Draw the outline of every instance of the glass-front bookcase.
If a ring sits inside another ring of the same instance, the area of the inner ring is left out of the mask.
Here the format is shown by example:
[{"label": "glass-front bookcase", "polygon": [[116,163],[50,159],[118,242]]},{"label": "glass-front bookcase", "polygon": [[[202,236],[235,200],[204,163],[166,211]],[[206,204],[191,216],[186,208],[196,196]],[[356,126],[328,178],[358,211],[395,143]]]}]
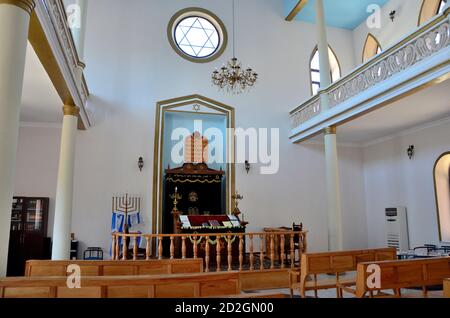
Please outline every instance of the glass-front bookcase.
[{"label": "glass-front bookcase", "polygon": [[47,226],[48,216],[49,198],[14,197],[12,207],[8,262],[7,276],[20,276],[24,274],[25,262],[32,259],[44,259],[48,257],[48,252],[49,246],[47,237]]}]

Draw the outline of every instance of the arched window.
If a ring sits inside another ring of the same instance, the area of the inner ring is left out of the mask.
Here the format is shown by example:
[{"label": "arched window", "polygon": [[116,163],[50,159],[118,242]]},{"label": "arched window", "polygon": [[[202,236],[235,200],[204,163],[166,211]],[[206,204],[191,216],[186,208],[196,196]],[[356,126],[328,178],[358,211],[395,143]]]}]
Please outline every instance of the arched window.
[{"label": "arched window", "polygon": [[[315,95],[317,94],[320,88],[320,69],[319,54],[318,49],[316,46],[311,57],[310,66],[311,82],[312,94]],[[337,58],[333,50],[329,46],[329,56],[331,71],[331,76],[333,82],[337,81],[341,76],[341,69]]]},{"label": "arched window", "polygon": [[434,169],[435,192],[437,208],[440,239],[443,242],[450,242],[450,151],[440,156],[436,162]]},{"label": "arched window", "polygon": [[436,15],[442,13],[444,9],[446,4],[445,0],[423,0],[422,6],[420,12],[418,25],[421,25]]},{"label": "arched window", "polygon": [[382,52],[381,46],[377,40],[372,34],[368,34],[363,51],[362,63],[363,62],[364,63],[374,56]]}]

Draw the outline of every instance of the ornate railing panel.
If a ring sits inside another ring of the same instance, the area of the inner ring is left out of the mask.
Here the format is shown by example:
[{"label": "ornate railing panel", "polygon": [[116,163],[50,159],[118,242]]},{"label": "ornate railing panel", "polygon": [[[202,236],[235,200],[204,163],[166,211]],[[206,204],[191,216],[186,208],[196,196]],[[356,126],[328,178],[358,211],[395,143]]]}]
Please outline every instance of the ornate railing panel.
[{"label": "ornate railing panel", "polygon": [[450,44],[450,25],[448,17],[450,10],[446,10],[445,12],[403,39],[398,43],[393,46],[362,65],[354,71],[323,90],[320,90],[318,95],[312,97],[304,103],[290,112],[290,117],[293,130],[294,129],[315,117],[322,111],[321,99],[321,95],[326,94],[329,110],[337,106],[379,84],[397,74],[414,66],[429,57],[447,48]]},{"label": "ornate railing panel", "polygon": [[[112,241],[111,256],[112,260],[145,259],[155,258],[160,259],[166,258],[171,259],[204,258],[204,272],[217,271],[229,271],[233,270],[244,271],[291,268],[298,267],[301,256],[307,249],[307,232],[288,231],[284,232],[242,233],[182,234],[151,234],[147,235],[137,234],[112,233]],[[151,250],[152,242],[156,242],[156,251]]]}]

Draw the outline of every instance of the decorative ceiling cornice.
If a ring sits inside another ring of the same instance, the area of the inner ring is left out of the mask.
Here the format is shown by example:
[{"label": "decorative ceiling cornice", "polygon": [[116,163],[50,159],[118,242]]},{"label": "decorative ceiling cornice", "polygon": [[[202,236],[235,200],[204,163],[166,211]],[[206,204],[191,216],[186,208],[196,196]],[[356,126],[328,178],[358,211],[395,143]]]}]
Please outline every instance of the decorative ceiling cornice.
[{"label": "decorative ceiling cornice", "polygon": [[79,58],[70,29],[67,22],[67,18],[64,5],[62,0],[36,0],[36,9],[32,16],[30,28],[29,39],[42,64],[49,76],[61,99],[63,105],[69,105],[76,106],[80,108],[78,125],[80,130],[88,129],[91,125],[88,114],[85,108],[89,92],[85,79],[82,73],[85,65]]},{"label": "decorative ceiling cornice", "polygon": [[26,11],[27,12],[31,15],[36,5],[35,0],[0,0],[0,4],[8,4],[16,6]]}]

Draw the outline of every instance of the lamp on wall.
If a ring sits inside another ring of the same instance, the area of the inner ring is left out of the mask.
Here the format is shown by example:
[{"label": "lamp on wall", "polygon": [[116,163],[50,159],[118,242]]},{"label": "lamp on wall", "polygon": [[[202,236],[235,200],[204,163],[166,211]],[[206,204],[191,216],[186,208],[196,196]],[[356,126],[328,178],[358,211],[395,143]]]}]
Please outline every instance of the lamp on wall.
[{"label": "lamp on wall", "polygon": [[142,157],[139,157],[138,162],[138,166],[140,171],[142,171],[142,170],[144,166],[144,162]]},{"label": "lamp on wall", "polygon": [[248,160],[246,160],[245,163],[245,169],[247,173],[248,174],[250,170],[250,164]]},{"label": "lamp on wall", "polygon": [[412,160],[413,157],[415,153],[415,149],[414,145],[410,145],[407,150],[407,153],[410,160]]},{"label": "lamp on wall", "polygon": [[389,16],[392,22],[394,22],[394,20],[396,16],[396,10],[392,10],[389,14]]}]

